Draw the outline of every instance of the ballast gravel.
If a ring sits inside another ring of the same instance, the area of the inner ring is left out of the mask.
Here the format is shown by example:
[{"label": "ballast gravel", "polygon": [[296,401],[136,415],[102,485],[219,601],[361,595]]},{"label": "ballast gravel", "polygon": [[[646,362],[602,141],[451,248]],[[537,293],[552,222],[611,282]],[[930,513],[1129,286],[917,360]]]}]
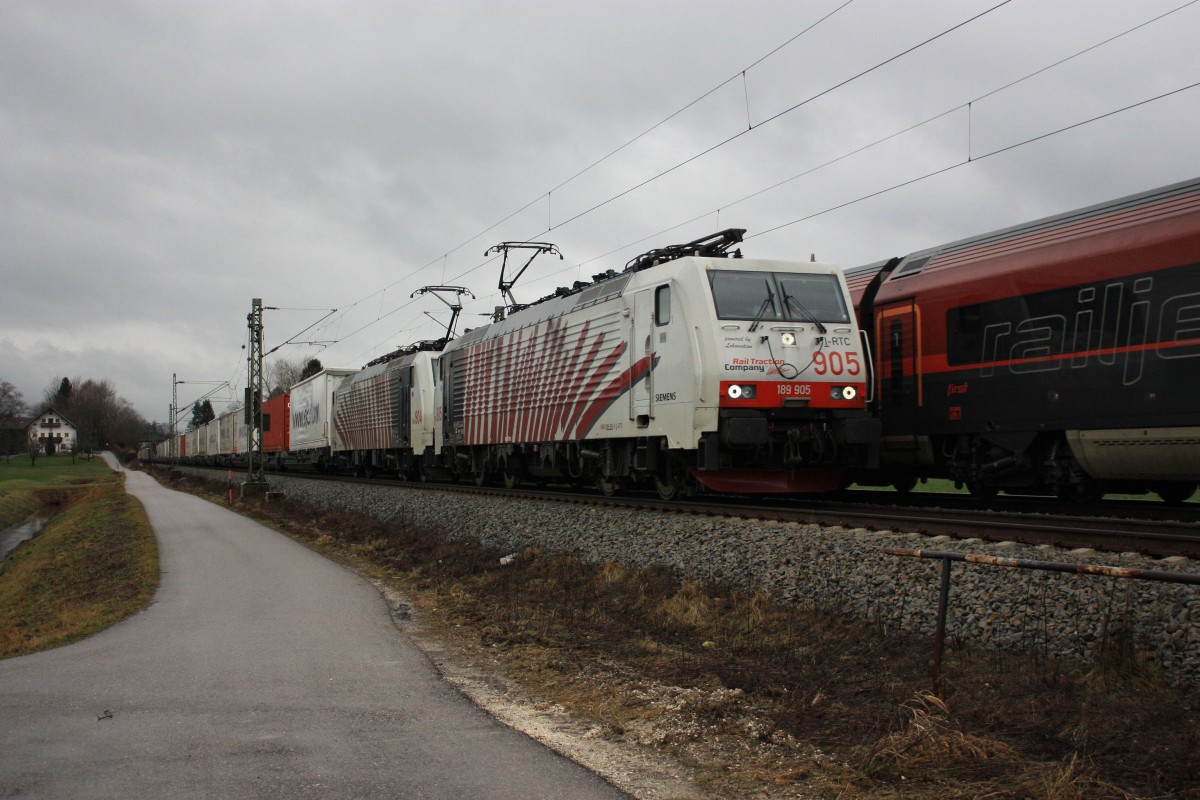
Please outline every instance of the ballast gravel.
[{"label": "ballast gravel", "polygon": [[[272,490],[304,503],[362,513],[383,520],[434,529],[453,537],[474,537],[505,554],[529,547],[570,553],[585,561],[668,566],[693,580],[726,582],[765,593],[803,608],[826,611],[909,632],[933,633],[938,602],[940,561],[887,555],[884,547],[926,548],[1036,560],[1108,565],[1165,571],[1200,573],[1200,562],[1181,558],[1153,559],[1136,554],[1117,554],[904,533],[618,509],[576,503],[523,500],[424,489],[331,482],[272,475]],[[1200,588],[1190,585],[953,563],[946,635],[979,647],[1091,658],[1118,638],[1126,636],[1176,684],[1200,686]]]}]

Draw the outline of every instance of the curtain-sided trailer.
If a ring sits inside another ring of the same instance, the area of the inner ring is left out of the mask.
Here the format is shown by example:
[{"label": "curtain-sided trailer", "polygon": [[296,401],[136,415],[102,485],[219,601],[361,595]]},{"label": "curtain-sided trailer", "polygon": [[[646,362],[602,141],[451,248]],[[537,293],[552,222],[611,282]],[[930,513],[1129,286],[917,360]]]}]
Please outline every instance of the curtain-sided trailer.
[{"label": "curtain-sided trailer", "polygon": [[334,469],[332,450],[334,391],[359,370],[353,369],[334,368],[324,370],[292,387],[289,394],[289,438],[288,451],[279,458],[282,464],[289,466],[312,466],[322,471]]}]

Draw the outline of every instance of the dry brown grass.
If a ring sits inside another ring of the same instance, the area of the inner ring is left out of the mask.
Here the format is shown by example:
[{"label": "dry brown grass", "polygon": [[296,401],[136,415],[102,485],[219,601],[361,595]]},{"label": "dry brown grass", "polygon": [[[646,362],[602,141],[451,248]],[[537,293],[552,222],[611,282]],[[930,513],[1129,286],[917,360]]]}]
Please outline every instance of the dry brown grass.
[{"label": "dry brown grass", "polygon": [[1011,760],[1015,754],[1012,748],[1005,744],[987,738],[963,733],[951,718],[949,709],[942,699],[928,692],[919,692],[901,708],[908,718],[903,727],[887,735],[877,743],[866,760],[866,769],[875,772],[899,772],[904,769],[929,768],[948,763],[976,761]]},{"label": "dry brown grass", "polygon": [[13,551],[0,567],[0,657],[10,657],[65,644],[96,632],[142,609],[153,596],[159,577],[156,543],[142,507],[117,484],[70,491],[58,490],[61,510],[38,535]]}]

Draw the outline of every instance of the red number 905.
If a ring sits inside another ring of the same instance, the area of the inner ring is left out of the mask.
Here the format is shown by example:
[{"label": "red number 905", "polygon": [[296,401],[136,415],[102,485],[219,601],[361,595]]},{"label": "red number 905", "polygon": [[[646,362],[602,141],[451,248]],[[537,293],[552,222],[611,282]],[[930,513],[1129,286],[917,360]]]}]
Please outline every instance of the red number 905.
[{"label": "red number 905", "polygon": [[843,353],[839,351],[832,351],[828,353],[819,350],[813,357],[814,372],[819,375],[831,374],[838,375],[845,373],[856,377],[861,371],[861,365],[857,353],[853,352]]}]

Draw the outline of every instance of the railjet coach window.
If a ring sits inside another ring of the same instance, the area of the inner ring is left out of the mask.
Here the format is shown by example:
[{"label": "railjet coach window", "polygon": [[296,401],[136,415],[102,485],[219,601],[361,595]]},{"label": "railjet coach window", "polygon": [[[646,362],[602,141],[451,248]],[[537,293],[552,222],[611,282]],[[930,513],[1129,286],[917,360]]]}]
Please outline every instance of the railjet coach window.
[{"label": "railjet coach window", "polygon": [[849,313],[836,277],[828,274],[786,274],[731,271],[712,271],[709,277],[719,319],[807,322],[813,321],[849,323]]}]

